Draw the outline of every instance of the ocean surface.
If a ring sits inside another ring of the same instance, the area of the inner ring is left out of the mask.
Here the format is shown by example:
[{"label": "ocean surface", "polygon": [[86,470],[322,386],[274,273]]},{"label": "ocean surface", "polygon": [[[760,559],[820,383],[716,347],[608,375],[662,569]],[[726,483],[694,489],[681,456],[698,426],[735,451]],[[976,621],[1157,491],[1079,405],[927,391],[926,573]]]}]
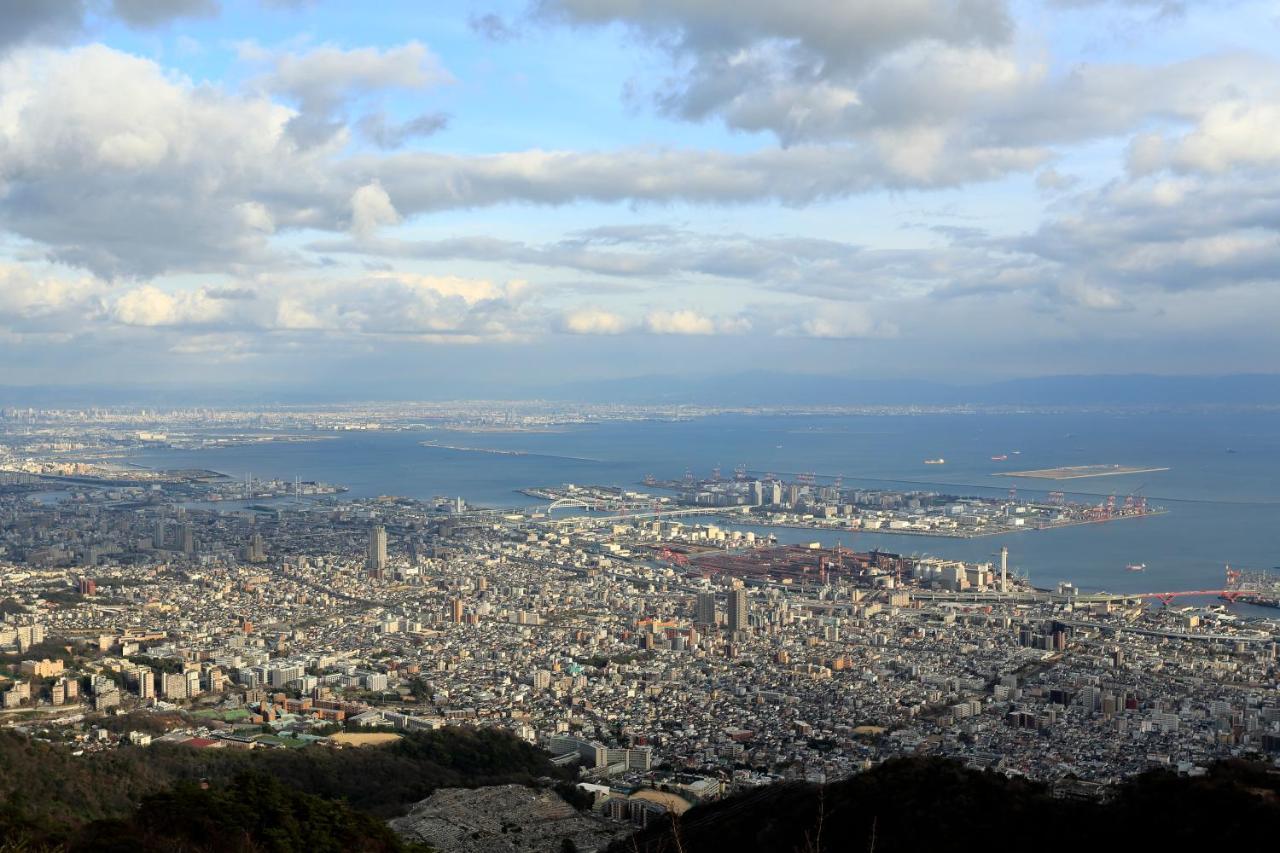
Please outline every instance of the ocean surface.
[{"label": "ocean surface", "polygon": [[[985,561],[1008,544],[1011,564],[1043,587],[1068,579],[1083,589],[1131,592],[1222,588],[1225,566],[1266,569],[1280,564],[1280,413],[1203,413],[1199,414],[1016,414],[841,416],[721,416],[678,422],[607,422],[542,433],[437,431],[337,433],[320,441],[255,445],[194,451],[156,450],[131,454],[129,461],[157,468],[200,467],[239,477],[317,480],[345,485],[353,496],[460,496],[476,506],[529,506],[538,502],[516,492],[523,487],[568,483],[637,486],[646,473],[675,480],[687,469],[706,477],[717,464],[728,477],[740,463],[757,473],[813,472],[844,477],[845,484],[906,490],[916,488],[959,494],[1003,495],[1014,485],[1022,496],[1042,496],[1055,489],[1089,502],[1137,492],[1170,511],[1165,515],[1045,531],[1031,531],[970,540],[769,528],[782,542],[839,541],[849,547]],[[1170,469],[1139,474],[1059,481],[993,476],[999,472],[1085,464],[1113,464]],[[524,452],[520,455],[420,446],[424,439],[461,447]],[[1124,571],[1129,563],[1146,563],[1144,574]],[[945,457],[946,465],[925,465],[924,459]]]}]

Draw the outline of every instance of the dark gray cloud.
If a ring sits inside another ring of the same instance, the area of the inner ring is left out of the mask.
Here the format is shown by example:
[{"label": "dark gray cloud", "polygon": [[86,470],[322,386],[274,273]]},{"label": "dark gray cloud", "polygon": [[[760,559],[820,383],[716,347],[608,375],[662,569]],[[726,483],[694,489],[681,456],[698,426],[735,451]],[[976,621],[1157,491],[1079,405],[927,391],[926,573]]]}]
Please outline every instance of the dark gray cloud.
[{"label": "dark gray cloud", "polygon": [[113,13],[128,25],[137,28],[150,28],[164,25],[179,18],[196,17],[216,17],[220,11],[220,3],[216,0],[111,0],[111,8]]},{"label": "dark gray cloud", "polygon": [[22,44],[58,44],[73,41],[84,34],[87,20],[92,13],[115,17],[128,26],[137,29],[154,28],[182,18],[217,16],[220,10],[219,0],[103,0],[5,0],[0,6],[0,54]]},{"label": "dark gray cloud", "polygon": [[257,296],[256,292],[248,288],[240,287],[213,287],[205,290],[206,295],[212,299],[235,300],[254,300]]},{"label": "dark gray cloud", "polygon": [[1008,148],[897,150],[890,161],[856,146],[815,145],[783,149],[767,148],[742,154],[711,150],[679,149],[624,149],[604,152],[530,151],[484,156],[461,156],[422,152],[403,153],[377,159],[355,157],[339,165],[339,174],[376,175],[387,188],[398,211],[408,214],[518,202],[557,205],[580,201],[655,203],[738,204],[765,201],[802,205],[883,189],[927,189],[959,186],[1035,169],[1047,156],[1042,150]]},{"label": "dark gray cloud", "polygon": [[37,43],[60,42],[72,38],[82,30],[85,11],[85,0],[7,0],[0,18],[0,53],[15,45],[31,42]]},{"label": "dark gray cloud", "polygon": [[1049,220],[1029,236],[1011,241],[1009,246],[1044,259],[1094,284],[1127,293],[1150,291],[1217,290],[1256,283],[1280,288],[1280,179],[1261,180],[1235,175],[1197,179],[1157,177],[1117,182],[1101,190],[1080,195],[1069,213]]},{"label": "dark gray cloud", "polygon": [[[1049,0],[1049,5],[1066,9],[1086,9],[1104,6],[1115,6],[1152,11],[1162,17],[1173,17],[1185,14],[1188,9],[1188,0]],[[1215,0],[1198,0],[1202,3],[1211,3]],[[1220,6],[1223,0],[1219,0]]]},{"label": "dark gray cloud", "polygon": [[468,20],[468,25],[471,30],[486,39],[495,42],[504,42],[512,40],[519,36],[519,31],[515,25],[496,13],[472,14]]},{"label": "dark gray cloud", "polygon": [[1036,259],[1000,257],[1008,251],[980,240],[933,248],[886,250],[826,239],[700,233],[661,226],[601,227],[572,234],[544,246],[487,237],[469,237],[430,241],[371,240],[320,241],[309,247],[315,251],[337,254],[349,253],[392,259],[459,260],[572,270],[578,273],[639,281],[659,290],[681,287],[698,281],[731,280],[766,292],[794,294],[844,302],[910,293],[921,295],[943,291],[950,297],[986,291],[996,282],[1000,291],[1028,283],[1029,274],[1015,283],[1013,269],[1026,271],[1037,264]]},{"label": "dark gray cloud", "polygon": [[1010,43],[1014,25],[1005,0],[929,0],[888,4],[874,0],[847,0],[837,3],[779,3],[768,0],[660,0],[638,4],[627,0],[542,0],[534,5],[536,17],[575,26],[623,25],[672,56],[676,71],[656,94],[657,103],[668,113],[695,120],[720,114],[731,126],[754,130],[769,129],[790,142],[830,134],[832,127],[845,123],[839,116],[850,110],[857,113],[857,81],[892,57],[914,48],[982,58]]},{"label": "dark gray cloud", "polygon": [[[1062,146],[1130,133],[1159,121],[1192,122],[1217,100],[1265,90],[1280,71],[1276,61],[1254,56],[1215,56],[1169,64],[1094,63],[1057,70],[1040,53],[1020,44],[1005,0],[930,0],[888,4],[874,0],[780,3],[763,0],[660,0],[641,4],[622,0],[540,0],[533,13],[542,20],[580,27],[625,26],[670,59],[670,73],[640,77],[628,89],[649,90],[661,112],[693,122],[716,118],[732,129],[773,134],[784,145],[839,142],[857,147],[887,170],[926,179],[944,161],[980,159],[996,151],[1028,157]],[[1113,5],[1160,9],[1171,5],[1158,0],[1110,0]]]},{"label": "dark gray cloud", "polygon": [[438,112],[422,114],[404,122],[396,122],[388,117],[383,111],[364,115],[359,122],[360,132],[382,149],[393,149],[401,147],[410,140],[424,138],[435,134],[445,129],[448,125],[450,118],[447,114]]},{"label": "dark gray cloud", "polygon": [[[346,126],[348,105],[385,91],[399,89],[418,89],[450,82],[452,78],[432,52],[419,42],[412,41],[400,46],[383,49],[369,47],[346,50],[325,45],[302,53],[265,54],[252,50],[247,53],[266,60],[270,68],[256,83],[265,91],[296,104],[299,112],[289,120],[289,132],[300,145],[313,146],[327,142]],[[392,128],[384,118],[382,128],[386,134],[399,133],[405,140],[416,133],[412,122]]]},{"label": "dark gray cloud", "polygon": [[534,4],[535,14],[544,19],[582,26],[623,24],[675,51],[691,53],[696,62],[711,56],[726,56],[752,48],[762,41],[778,41],[803,48],[805,61],[811,58],[833,69],[865,67],[881,56],[923,39],[951,45],[993,45],[1006,42],[1013,32],[1013,22],[1005,0],[924,0],[887,4],[873,0],[779,3],[768,0],[649,0],[640,4],[631,0],[542,0]]}]

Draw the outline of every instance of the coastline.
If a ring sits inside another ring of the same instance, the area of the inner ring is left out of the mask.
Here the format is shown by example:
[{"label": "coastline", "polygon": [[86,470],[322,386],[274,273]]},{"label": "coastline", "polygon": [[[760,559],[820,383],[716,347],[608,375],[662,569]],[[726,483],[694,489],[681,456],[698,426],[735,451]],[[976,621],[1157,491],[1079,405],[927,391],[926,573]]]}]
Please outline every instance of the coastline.
[{"label": "coastline", "polygon": [[708,516],[747,526],[810,530],[823,532],[847,533],[854,535],[862,533],[907,536],[919,536],[946,539],[973,540],[1008,534],[1017,534],[1032,531],[1042,531],[1139,519],[1169,514],[1169,510],[1162,509],[1149,511],[1141,515],[1120,516],[1104,519],[1076,520],[1055,524],[1013,527],[993,531],[957,533],[914,529],[844,527],[813,525],[792,522],[744,521],[741,514],[708,512]]}]

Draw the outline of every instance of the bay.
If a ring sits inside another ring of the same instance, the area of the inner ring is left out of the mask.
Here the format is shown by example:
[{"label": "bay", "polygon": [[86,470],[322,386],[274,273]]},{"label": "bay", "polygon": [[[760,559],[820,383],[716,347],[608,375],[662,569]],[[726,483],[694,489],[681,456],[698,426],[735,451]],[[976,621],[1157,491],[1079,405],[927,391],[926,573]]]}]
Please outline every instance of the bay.
[{"label": "bay", "polygon": [[[516,492],[523,487],[571,482],[636,487],[646,473],[672,480],[688,469],[704,477],[718,464],[726,477],[741,463],[756,473],[812,472],[843,476],[846,485],[1000,496],[1015,486],[1023,496],[1041,496],[1059,488],[1075,499],[1092,502],[1139,492],[1169,514],[1109,523],[964,540],[884,534],[848,534],[769,528],[783,541],[841,541],[848,546],[984,561],[1008,544],[1012,563],[1042,587],[1067,579],[1083,588],[1128,592],[1221,588],[1226,564],[1254,569],[1280,564],[1280,414],[1268,412],[1173,413],[947,414],[824,416],[723,415],[682,421],[608,421],[545,432],[382,431],[327,433],[324,441],[262,444],[194,451],[156,450],[131,455],[130,461],[150,466],[210,468],[231,475],[327,481],[348,486],[351,496],[460,496],[479,506],[527,506],[537,502]],[[1169,470],[1059,482],[995,475],[1003,471],[1104,463]],[[1147,563],[1146,573],[1125,572],[1129,563]],[[461,450],[421,446],[422,441],[475,449]],[[929,458],[946,458],[946,465],[924,465]]]}]

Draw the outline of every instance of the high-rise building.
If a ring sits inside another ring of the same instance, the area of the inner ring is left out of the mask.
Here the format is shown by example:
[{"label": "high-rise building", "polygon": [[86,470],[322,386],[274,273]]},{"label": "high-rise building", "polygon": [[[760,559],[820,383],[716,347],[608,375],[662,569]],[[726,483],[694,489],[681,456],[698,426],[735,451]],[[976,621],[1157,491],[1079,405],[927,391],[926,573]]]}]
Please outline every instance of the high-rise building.
[{"label": "high-rise building", "polygon": [[716,597],[714,593],[710,592],[701,592],[697,594],[696,607],[696,623],[704,625],[716,625]]},{"label": "high-rise building", "polygon": [[728,622],[728,627],[730,631],[746,630],[748,626],[748,603],[746,589],[736,589],[729,593]]},{"label": "high-rise building", "polygon": [[752,505],[759,506],[764,503],[764,485],[760,480],[756,480],[751,483],[751,501]]},{"label": "high-rise building", "polygon": [[157,519],[154,524],[152,539],[152,548],[159,550],[165,548],[166,538],[166,529],[164,519]]},{"label": "high-rise building", "polygon": [[94,579],[88,578],[80,578],[78,582],[78,590],[81,595],[86,596],[92,596],[96,594],[96,583]]},{"label": "high-rise building", "polygon": [[45,639],[45,630],[43,625],[34,624],[32,625],[19,625],[16,629],[17,640],[20,652],[24,652],[32,646],[42,643]]},{"label": "high-rise building", "polygon": [[768,504],[773,505],[777,505],[782,503],[782,487],[780,482],[775,481],[770,484]]},{"label": "high-rise building", "polygon": [[370,528],[366,566],[369,574],[376,578],[381,578],[385,575],[387,560],[387,542],[385,526],[375,525]]},{"label": "high-rise building", "polygon": [[307,674],[304,666],[300,664],[287,664],[274,667],[268,670],[268,682],[272,687],[279,688],[284,687],[295,681],[302,679]]},{"label": "high-rise building", "polygon": [[463,601],[459,598],[453,598],[450,600],[451,614],[451,621],[455,623],[461,623],[463,620]]},{"label": "high-rise building", "polygon": [[194,537],[192,525],[189,523],[183,523],[180,528],[180,543],[183,554],[191,556],[194,552]]},{"label": "high-rise building", "polygon": [[185,674],[181,673],[170,673],[161,675],[161,691],[165,699],[184,699],[189,698],[187,690],[188,684]]}]

